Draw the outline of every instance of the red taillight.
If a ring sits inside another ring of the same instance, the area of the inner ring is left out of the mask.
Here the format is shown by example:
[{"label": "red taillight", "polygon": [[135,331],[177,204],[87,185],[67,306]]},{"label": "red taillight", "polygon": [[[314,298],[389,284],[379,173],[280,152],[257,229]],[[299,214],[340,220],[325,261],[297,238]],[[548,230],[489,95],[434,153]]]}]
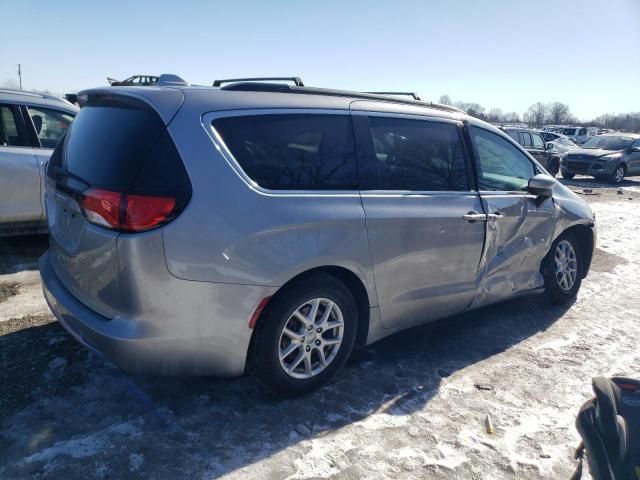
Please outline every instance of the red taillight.
[{"label": "red taillight", "polygon": [[176,204],[176,198],[155,196],[130,195],[99,189],[91,189],[83,193],[82,207],[86,217],[92,223],[108,228],[133,232],[145,231],[161,224],[170,219]]}]

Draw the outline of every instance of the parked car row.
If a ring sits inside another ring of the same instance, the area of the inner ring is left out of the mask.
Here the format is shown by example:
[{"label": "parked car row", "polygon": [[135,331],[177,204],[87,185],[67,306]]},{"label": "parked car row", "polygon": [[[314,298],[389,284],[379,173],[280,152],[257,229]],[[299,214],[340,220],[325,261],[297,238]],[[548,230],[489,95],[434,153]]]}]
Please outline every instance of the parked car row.
[{"label": "parked car row", "polygon": [[279,395],[298,395],[327,384],[345,363],[355,345],[366,345],[406,328],[524,294],[540,292],[556,303],[573,300],[589,268],[595,244],[595,218],[587,203],[550,176],[519,141],[545,152],[543,137],[534,132],[517,132],[518,139],[453,107],[377,95],[238,79],[221,87],[157,86],[141,88],[109,87],[82,92],[86,102],[52,156],[46,171],[46,199],[51,249],[39,260],[45,298],[59,321],[74,337],[128,371],[234,376],[249,372]]}]

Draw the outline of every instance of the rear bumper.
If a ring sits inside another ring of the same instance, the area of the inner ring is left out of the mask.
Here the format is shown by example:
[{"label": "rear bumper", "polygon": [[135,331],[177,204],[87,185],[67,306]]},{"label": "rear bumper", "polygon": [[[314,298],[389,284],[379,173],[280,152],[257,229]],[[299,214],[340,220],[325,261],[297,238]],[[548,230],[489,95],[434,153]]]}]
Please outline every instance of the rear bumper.
[{"label": "rear bumper", "polygon": [[[52,267],[50,252],[46,252],[39,261],[44,296],[55,317],[72,336],[92,350],[105,356],[118,367],[133,373],[145,373],[169,375],[195,375],[238,376],[244,373],[247,353],[252,331],[248,326],[255,298],[256,306],[260,299],[273,293],[268,287],[217,284],[220,291],[210,309],[210,318],[194,318],[190,316],[189,305],[176,305],[176,316],[181,322],[163,320],[161,329],[146,321],[117,316],[111,319],[100,315],[87,307],[79,301],[65,288]],[[185,282],[192,284],[201,282]]]}]

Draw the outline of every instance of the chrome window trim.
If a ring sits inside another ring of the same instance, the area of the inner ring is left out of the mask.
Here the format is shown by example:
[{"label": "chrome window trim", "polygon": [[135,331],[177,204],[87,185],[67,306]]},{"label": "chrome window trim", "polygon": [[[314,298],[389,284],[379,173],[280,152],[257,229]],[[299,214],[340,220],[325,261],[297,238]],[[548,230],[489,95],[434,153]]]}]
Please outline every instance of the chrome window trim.
[{"label": "chrome window trim", "polygon": [[345,115],[350,116],[350,111],[343,109],[315,109],[303,108],[299,109],[285,108],[266,108],[262,109],[242,109],[211,112],[203,114],[201,118],[202,125],[215,147],[234,171],[247,186],[256,193],[267,196],[282,197],[292,196],[297,197],[359,197],[360,194],[358,190],[276,190],[262,187],[248,176],[228,148],[220,135],[213,126],[213,121],[220,118],[257,115],[311,114],[326,115]]},{"label": "chrome window trim", "polygon": [[294,108],[261,108],[257,109],[240,109],[209,112],[202,115],[201,120],[202,126],[215,147],[232,169],[247,186],[256,193],[267,196],[278,197],[401,197],[456,195],[478,195],[478,190],[452,191],[374,190],[280,190],[268,189],[260,186],[247,175],[228,148],[220,135],[213,126],[212,122],[217,119],[229,117],[259,115],[296,114],[345,115],[379,116],[380,117],[410,119],[451,124],[461,128],[464,123],[460,120],[430,115],[380,112],[376,111],[352,111],[344,109]]}]

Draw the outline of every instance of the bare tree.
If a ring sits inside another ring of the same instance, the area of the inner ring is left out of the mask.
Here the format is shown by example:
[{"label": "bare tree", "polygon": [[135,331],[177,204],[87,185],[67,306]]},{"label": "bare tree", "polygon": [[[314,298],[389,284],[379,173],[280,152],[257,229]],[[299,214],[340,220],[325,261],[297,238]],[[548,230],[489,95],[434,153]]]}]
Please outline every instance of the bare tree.
[{"label": "bare tree", "polygon": [[548,105],[549,113],[549,119],[552,124],[559,125],[569,121],[571,117],[570,109],[568,105],[560,102],[554,102]]},{"label": "bare tree", "polygon": [[529,107],[527,114],[528,121],[536,127],[540,127],[544,124],[546,119],[548,115],[549,110],[547,105],[541,102],[537,102]]},{"label": "bare tree", "polygon": [[488,112],[486,116],[487,121],[491,122],[500,123],[505,121],[504,119],[504,115],[501,109],[499,108],[491,108]]},{"label": "bare tree", "polygon": [[452,105],[452,101],[450,97],[448,97],[450,96],[445,94],[445,95],[440,96],[438,104],[439,103],[443,105]]},{"label": "bare tree", "polygon": [[520,115],[516,112],[509,112],[505,114],[504,113],[503,121],[506,123],[519,123],[521,120]]}]

